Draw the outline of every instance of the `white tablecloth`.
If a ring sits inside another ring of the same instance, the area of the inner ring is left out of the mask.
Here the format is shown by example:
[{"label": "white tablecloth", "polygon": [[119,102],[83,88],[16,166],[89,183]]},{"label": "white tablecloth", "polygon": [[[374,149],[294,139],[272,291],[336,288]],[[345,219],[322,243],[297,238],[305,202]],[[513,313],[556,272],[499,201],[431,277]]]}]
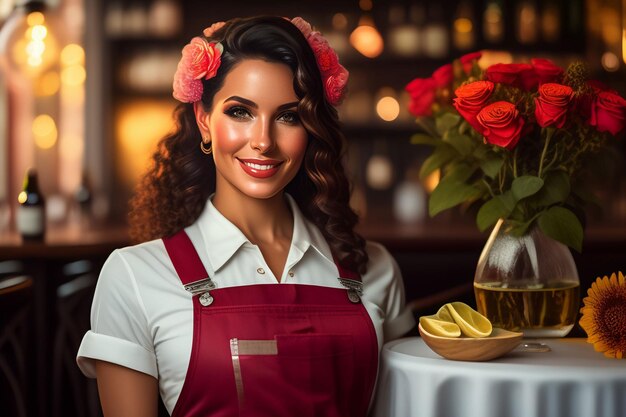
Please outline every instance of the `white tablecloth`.
[{"label": "white tablecloth", "polygon": [[376,403],[374,407],[374,416],[379,417],[626,417],[626,360],[606,358],[583,339],[551,339],[539,340],[551,346],[552,351],[541,353],[522,352],[518,349],[500,358],[487,362],[465,362],[446,360],[435,353],[419,338],[405,338],[388,343],[383,348]]}]

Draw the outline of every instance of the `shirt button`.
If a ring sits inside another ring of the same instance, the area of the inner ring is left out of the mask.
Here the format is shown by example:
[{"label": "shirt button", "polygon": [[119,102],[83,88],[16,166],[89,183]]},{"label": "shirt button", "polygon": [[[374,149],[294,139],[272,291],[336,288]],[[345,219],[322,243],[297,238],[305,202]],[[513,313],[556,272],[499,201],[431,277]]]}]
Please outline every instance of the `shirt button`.
[{"label": "shirt button", "polygon": [[257,273],[261,274],[265,274],[265,270],[262,268],[257,268]]},{"label": "shirt button", "polygon": [[292,277],[294,276],[294,273],[291,269],[288,273],[289,276]]}]

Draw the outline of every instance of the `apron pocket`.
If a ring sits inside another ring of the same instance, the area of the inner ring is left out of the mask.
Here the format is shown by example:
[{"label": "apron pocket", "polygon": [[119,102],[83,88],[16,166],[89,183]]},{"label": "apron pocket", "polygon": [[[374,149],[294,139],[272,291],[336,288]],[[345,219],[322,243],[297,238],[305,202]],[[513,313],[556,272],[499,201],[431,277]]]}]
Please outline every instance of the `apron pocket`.
[{"label": "apron pocket", "polygon": [[249,340],[231,339],[231,354],[240,407],[240,417],[254,416],[291,417],[296,415],[304,417],[345,417],[351,415],[350,402],[352,381],[354,370],[354,347],[352,334],[290,334],[277,336],[272,340]]}]

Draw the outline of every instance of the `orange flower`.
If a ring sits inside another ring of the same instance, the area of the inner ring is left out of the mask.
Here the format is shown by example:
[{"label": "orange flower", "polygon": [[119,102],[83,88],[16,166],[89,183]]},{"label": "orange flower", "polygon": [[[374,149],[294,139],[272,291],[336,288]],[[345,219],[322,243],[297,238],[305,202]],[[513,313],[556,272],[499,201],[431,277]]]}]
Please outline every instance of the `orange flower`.
[{"label": "orange flower", "polygon": [[583,299],[584,305],[581,309],[582,317],[579,323],[588,335],[587,343],[592,343],[596,351],[603,352],[606,357],[622,359],[626,357],[626,279],[620,271],[618,276],[614,273],[610,277],[597,278],[588,290],[588,296]]}]

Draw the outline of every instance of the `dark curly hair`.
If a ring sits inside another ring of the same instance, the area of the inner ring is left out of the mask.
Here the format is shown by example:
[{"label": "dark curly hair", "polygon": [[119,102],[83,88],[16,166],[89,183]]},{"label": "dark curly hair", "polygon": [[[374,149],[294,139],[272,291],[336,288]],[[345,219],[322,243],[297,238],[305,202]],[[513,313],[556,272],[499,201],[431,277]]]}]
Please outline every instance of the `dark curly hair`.
[{"label": "dark curly hair", "polygon": [[[350,190],[342,162],[345,139],[340,129],[336,109],[326,101],[321,77],[313,52],[299,29],[286,19],[278,17],[255,17],[243,19],[233,19],[211,36],[211,40],[220,41],[224,48],[221,65],[216,76],[203,82],[202,104],[207,111],[211,109],[214,95],[223,85],[225,78],[235,65],[245,59],[257,59],[286,64],[292,70],[294,91],[299,99],[298,112],[300,119],[308,134],[308,144],[302,165],[295,177],[286,187],[286,191],[294,198],[304,215],[320,228],[333,253],[343,266],[364,274],[368,260],[364,239],[353,230],[359,219],[349,205]],[[215,165],[212,159],[203,154],[199,148],[200,134],[194,115],[193,104],[181,103],[175,110],[177,129],[159,142],[152,166],[142,179],[131,202],[130,220],[132,240],[139,242],[171,235],[193,223],[200,215],[208,198],[215,190]]]}]

